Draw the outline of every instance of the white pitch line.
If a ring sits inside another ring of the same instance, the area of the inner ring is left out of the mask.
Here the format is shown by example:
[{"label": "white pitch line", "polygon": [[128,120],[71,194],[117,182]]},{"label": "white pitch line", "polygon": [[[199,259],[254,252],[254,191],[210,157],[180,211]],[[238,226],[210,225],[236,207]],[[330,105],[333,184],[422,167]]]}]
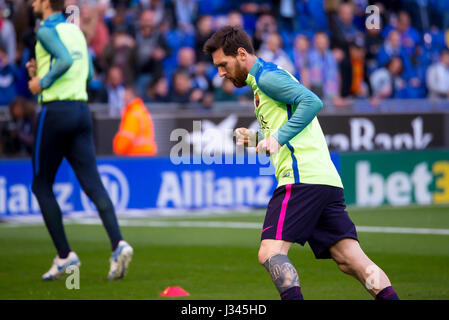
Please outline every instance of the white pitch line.
[{"label": "white pitch line", "polygon": [[[263,224],[248,222],[235,222],[209,221],[143,221],[121,220],[119,224],[123,226],[164,227],[189,227],[212,228],[248,229],[261,229]],[[365,226],[356,226],[357,232],[380,233],[405,234],[419,234],[442,235],[449,235],[449,229],[419,228],[391,227]],[[77,220],[76,223],[85,224],[97,224],[99,222],[91,221],[87,220]]]},{"label": "white pitch line", "polygon": [[[262,223],[246,222],[236,222],[214,221],[165,221],[161,220],[149,221],[123,220],[119,220],[120,226],[139,227],[163,227],[196,228],[217,228],[240,229],[262,229]],[[423,228],[397,227],[364,226],[356,226],[357,232],[400,234],[412,234],[435,235],[449,235],[449,229]],[[64,223],[68,224],[97,225],[101,225],[101,221],[96,219],[72,219]],[[2,227],[21,227],[42,225],[42,223],[34,223],[30,224],[26,223],[5,223]]]}]

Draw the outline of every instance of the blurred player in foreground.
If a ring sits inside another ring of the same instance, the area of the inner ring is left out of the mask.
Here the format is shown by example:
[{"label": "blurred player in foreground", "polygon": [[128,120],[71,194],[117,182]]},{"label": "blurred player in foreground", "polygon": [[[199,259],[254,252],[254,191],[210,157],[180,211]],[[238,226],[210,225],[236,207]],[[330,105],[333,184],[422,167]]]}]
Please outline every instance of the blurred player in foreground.
[{"label": "blurred player in foreground", "polygon": [[394,300],[398,297],[385,273],[368,258],[359,245],[355,226],[345,210],[345,203],[342,183],[339,175],[331,159],[324,136],[316,116],[322,107],[322,102],[316,95],[298,82],[291,74],[272,63],[266,62],[255,56],[251,40],[242,29],[228,26],[217,31],[204,45],[204,52],[211,54],[220,76],[231,80],[236,87],[242,87],[248,84],[254,92],[255,112],[265,138],[259,141],[257,134],[245,128],[236,129],[237,145],[257,146],[256,152],[270,154],[270,159],[275,168],[278,185],[269,203],[262,231],[258,260],[268,271],[283,300],[303,300],[297,271],[287,256],[290,246],[295,242],[303,245],[308,242],[317,259],[333,258],[340,270],[358,279],[373,297],[380,300]]},{"label": "blurred player in foreground", "polygon": [[36,59],[27,63],[28,73],[30,77],[29,88],[34,95],[39,94],[39,102],[42,106],[36,129],[33,157],[33,180],[32,189],[39,203],[45,223],[58,253],[49,271],[42,276],[43,280],[58,279],[70,265],[81,265],[77,254],[71,250],[65,234],[61,211],[52,189],[56,173],[63,159],[66,158],[72,167],[84,191],[95,204],[111,242],[113,252],[110,261],[109,281],[122,278],[126,273],[133,254],[133,248],[122,238],[113,205],[102,183],[96,163],[91,114],[86,102],[88,98],[86,90],[86,82],[92,78],[93,70],[84,36],[78,26],[67,22],[63,15],[64,0],[34,0],[32,4],[34,13],[42,22],[37,34]]}]

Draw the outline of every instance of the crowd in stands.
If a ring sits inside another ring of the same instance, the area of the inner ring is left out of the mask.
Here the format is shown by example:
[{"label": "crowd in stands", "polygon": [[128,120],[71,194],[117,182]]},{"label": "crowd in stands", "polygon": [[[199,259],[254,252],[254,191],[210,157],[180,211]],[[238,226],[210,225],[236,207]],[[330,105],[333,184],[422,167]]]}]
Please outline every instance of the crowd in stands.
[{"label": "crowd in stands", "polygon": [[[257,55],[265,60],[274,62],[299,78],[301,82],[322,98],[331,102],[336,107],[345,107],[349,98],[369,98],[375,106],[375,100],[389,98],[448,98],[449,91],[449,1],[443,0],[287,0],[257,1],[215,0],[66,0],[66,6],[78,5],[80,26],[86,37],[95,68],[95,77],[88,85],[90,102],[109,103],[111,114],[119,116],[124,107],[125,86],[133,86],[144,102],[176,102],[190,108],[208,108],[216,101],[243,101],[253,99],[249,87],[235,89],[231,82],[219,77],[210,57],[202,52],[202,46],[214,31],[225,25],[241,26],[252,37]],[[33,99],[27,87],[26,62],[34,56],[35,34],[39,24],[33,16],[29,1],[23,0],[10,1],[0,0],[0,106],[8,106],[18,97]],[[371,14],[381,13],[377,22]],[[375,20],[373,24],[367,24],[368,16]],[[375,9],[366,11],[369,5],[376,5]]]}]

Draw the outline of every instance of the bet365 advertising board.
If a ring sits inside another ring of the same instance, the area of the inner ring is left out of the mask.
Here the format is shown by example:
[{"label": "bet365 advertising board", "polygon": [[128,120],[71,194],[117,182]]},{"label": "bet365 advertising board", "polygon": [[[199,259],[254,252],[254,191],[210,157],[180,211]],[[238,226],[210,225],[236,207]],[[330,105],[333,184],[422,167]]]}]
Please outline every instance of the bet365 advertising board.
[{"label": "bet365 advertising board", "polygon": [[385,204],[400,206],[414,204],[424,205],[449,203],[449,151],[410,151],[408,152],[387,152],[365,153],[348,153],[340,155],[340,170],[345,190],[346,203],[362,206],[377,206]]},{"label": "bet365 advertising board", "polygon": [[[202,159],[186,158],[183,163],[174,162],[168,157],[162,158],[103,158],[98,160],[98,166],[103,182],[118,212],[125,213],[132,209],[149,209],[148,214],[159,213],[167,209],[181,209],[187,212],[191,209],[206,209],[211,208],[236,209],[244,207],[265,209],[276,186],[273,168],[269,166],[268,158],[225,158],[206,163]],[[449,150],[445,151],[421,151],[331,154],[333,161],[341,175],[345,189],[347,204],[362,206],[377,206],[387,204],[395,206],[414,204],[434,204],[449,203]],[[41,214],[37,201],[31,191],[32,177],[31,160],[17,161],[0,161],[0,219]],[[74,173],[65,160],[58,171],[53,190],[64,214],[69,214],[74,212],[95,213],[95,208],[80,187]]]}]

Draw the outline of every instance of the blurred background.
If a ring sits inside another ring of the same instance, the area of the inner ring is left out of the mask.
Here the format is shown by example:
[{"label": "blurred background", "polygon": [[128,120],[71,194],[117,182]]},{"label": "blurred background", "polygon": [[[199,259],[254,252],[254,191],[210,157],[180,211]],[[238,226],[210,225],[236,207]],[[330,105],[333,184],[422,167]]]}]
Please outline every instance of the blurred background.
[{"label": "blurred background", "polygon": [[[349,214],[356,224],[363,248],[389,275],[402,299],[448,299],[449,214],[449,0],[306,0],[250,1],[222,0],[67,0],[67,15],[78,14],[80,26],[86,37],[95,68],[95,77],[88,85],[99,171],[116,208],[124,234],[136,250],[136,261],[127,279],[113,287],[104,281],[103,264],[106,260],[106,240],[94,207],[81,189],[75,175],[66,161],[61,164],[53,190],[65,216],[69,236],[78,253],[90,263],[83,264],[83,290],[73,294],[62,286],[43,287],[36,281],[54,253],[35,198],[31,191],[33,135],[40,106],[28,90],[25,63],[34,57],[35,35],[38,25],[27,0],[0,1],[0,223],[0,270],[0,298],[154,299],[168,284],[181,285],[196,299],[279,299],[263,269],[256,267],[257,248],[266,207],[277,184],[267,158],[255,154],[254,148],[236,150],[232,131],[240,126],[259,130],[254,113],[254,97],[249,87],[236,89],[230,81],[219,78],[210,57],[202,52],[203,43],[219,28],[226,25],[240,26],[252,37],[257,55],[286,69],[324,101],[324,106],[318,117],[331,152],[332,159],[342,177]],[[310,250],[295,245],[291,261],[301,261],[300,270],[306,299],[370,299],[362,287],[339,274],[332,261],[315,261]],[[147,154],[138,156],[119,135],[130,106],[139,108],[139,122],[147,129],[136,135],[136,139],[148,139]]]},{"label": "blurred background", "polygon": [[[79,25],[86,37],[95,68],[95,76],[88,86],[95,131],[95,142],[100,161],[117,161],[131,190],[121,209],[174,207],[187,209],[208,207],[265,206],[270,192],[277,185],[272,178],[266,188],[266,196],[225,197],[217,200],[201,184],[207,171],[212,174],[211,183],[220,175],[225,178],[242,175],[255,180],[260,166],[267,166],[267,159],[259,158],[252,167],[247,160],[255,152],[250,148],[244,152],[244,165],[219,167],[222,156],[228,155],[238,163],[231,130],[243,126],[258,130],[253,111],[253,94],[249,87],[236,89],[230,81],[219,77],[210,57],[202,52],[203,43],[219,28],[225,25],[241,26],[252,37],[257,55],[286,69],[325,101],[319,118],[335,162],[345,182],[348,203],[361,205],[449,203],[448,171],[449,129],[449,2],[441,0],[345,1],[340,0],[258,1],[212,0],[154,0],[112,1],[66,0],[67,16],[78,14]],[[8,204],[9,186],[20,182],[27,186],[31,177],[25,174],[32,150],[34,130],[39,107],[27,87],[26,62],[34,57],[35,34],[40,22],[35,19],[28,1],[0,1],[0,157],[4,159],[24,159],[1,163],[5,205],[0,206],[0,217],[31,211],[32,204],[11,210]],[[119,138],[120,124],[128,106],[135,98],[141,99],[142,116],[150,129],[141,134],[152,141],[141,170],[150,171],[154,182],[143,194],[141,177],[131,178],[135,168],[125,169],[135,158]],[[164,180],[169,182],[173,172],[179,191],[179,197],[164,199]],[[179,166],[181,152],[185,157],[209,155],[215,158],[187,167]],[[68,208],[87,209],[79,195]],[[69,167],[64,164],[60,174],[71,175],[71,183],[78,186]],[[5,164],[17,164],[16,170],[6,170]],[[119,187],[116,198],[117,204],[123,192]]]}]

